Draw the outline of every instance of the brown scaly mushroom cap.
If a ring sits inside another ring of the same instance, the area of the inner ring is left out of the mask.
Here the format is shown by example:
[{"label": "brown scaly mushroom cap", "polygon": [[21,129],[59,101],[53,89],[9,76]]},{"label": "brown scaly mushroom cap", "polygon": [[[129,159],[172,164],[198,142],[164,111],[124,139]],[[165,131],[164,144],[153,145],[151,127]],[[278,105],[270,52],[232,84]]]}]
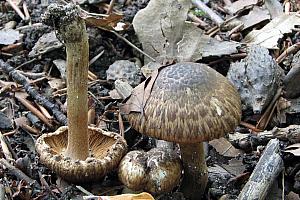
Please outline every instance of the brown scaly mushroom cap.
[{"label": "brown scaly mushroom cap", "polygon": [[54,133],[44,134],[36,141],[36,149],[40,157],[40,161],[55,172],[64,179],[72,183],[93,182],[101,180],[106,174],[116,168],[122,158],[126,153],[127,149],[126,142],[123,138],[116,133],[104,131],[98,128],[88,127],[90,154],[86,160],[74,160],[63,155],[64,152],[67,146],[68,128],[64,126],[56,130]]},{"label": "brown scaly mushroom cap", "polygon": [[239,124],[241,117],[241,106],[240,97],[234,86],[232,86],[226,78],[216,71],[204,64],[192,63],[187,62],[185,63],[179,63],[162,68],[157,77],[152,89],[151,94],[145,105],[143,114],[139,113],[131,112],[128,117],[129,121],[133,128],[146,135],[165,140],[180,143],[196,143],[204,141],[208,141],[222,136],[226,133],[233,131],[235,127]]}]

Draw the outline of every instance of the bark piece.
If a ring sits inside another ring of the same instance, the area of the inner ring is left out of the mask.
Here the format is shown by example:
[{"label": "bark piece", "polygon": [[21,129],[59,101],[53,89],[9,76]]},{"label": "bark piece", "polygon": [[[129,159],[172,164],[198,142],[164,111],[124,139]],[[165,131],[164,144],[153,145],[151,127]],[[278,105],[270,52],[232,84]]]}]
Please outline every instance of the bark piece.
[{"label": "bark piece", "polygon": [[248,181],[242,190],[238,197],[238,200],[247,200],[251,199],[264,200],[267,195],[274,181],[282,170],[284,166],[283,161],[279,154],[280,153],[279,140],[275,139],[271,139],[267,145],[262,155],[250,177]]},{"label": "bark piece", "polygon": [[263,109],[267,107],[271,101],[283,79],[283,70],[278,66],[273,58],[269,55],[269,51],[265,48],[257,45],[253,45],[249,50],[247,57],[238,62],[231,64],[230,68],[226,77],[234,84],[241,96],[243,110],[252,109],[254,113],[261,113]]}]

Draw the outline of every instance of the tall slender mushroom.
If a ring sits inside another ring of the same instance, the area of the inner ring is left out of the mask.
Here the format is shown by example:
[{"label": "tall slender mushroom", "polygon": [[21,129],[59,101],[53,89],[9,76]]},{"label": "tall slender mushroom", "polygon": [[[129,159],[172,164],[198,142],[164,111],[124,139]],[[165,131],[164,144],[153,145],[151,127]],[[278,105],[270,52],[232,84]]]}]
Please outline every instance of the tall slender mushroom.
[{"label": "tall slender mushroom", "polygon": [[[133,128],[146,135],[165,140],[179,143],[183,162],[184,176],[181,186],[182,191],[186,197],[193,200],[198,199],[203,195],[207,182],[207,169],[202,142],[218,138],[231,131],[239,124],[241,116],[241,106],[240,97],[236,90],[225,77],[220,74],[206,65],[202,64],[188,63],[179,63],[161,68],[157,72],[157,76],[152,75],[151,80],[144,82],[145,88],[143,102],[136,100],[136,96],[142,96],[138,88],[134,90],[131,96],[121,109],[125,114],[128,114],[128,119]],[[140,105],[141,112],[136,109],[136,105]],[[152,87],[149,93],[147,83]]]},{"label": "tall slender mushroom", "polygon": [[100,129],[88,127],[87,117],[88,113],[87,93],[88,64],[89,54],[88,37],[85,26],[84,20],[80,18],[77,6],[70,4],[63,6],[55,4],[51,4],[44,16],[44,24],[53,25],[58,29],[58,36],[65,42],[67,57],[67,105],[68,127],[61,127],[56,132],[42,135],[37,141],[36,146],[37,151],[40,155],[40,161],[59,174],[62,178],[71,182],[79,182],[96,181],[100,179],[109,171],[117,167],[119,162],[126,151],[126,141],[116,133],[106,132]]}]

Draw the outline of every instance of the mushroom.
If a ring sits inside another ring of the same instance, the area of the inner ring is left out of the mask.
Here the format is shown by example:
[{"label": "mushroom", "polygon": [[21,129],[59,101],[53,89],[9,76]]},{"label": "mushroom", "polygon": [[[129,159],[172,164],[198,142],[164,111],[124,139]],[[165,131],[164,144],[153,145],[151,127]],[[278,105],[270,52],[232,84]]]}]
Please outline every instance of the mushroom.
[{"label": "mushroom", "polygon": [[45,134],[38,138],[36,145],[36,149],[40,157],[40,161],[54,171],[64,179],[68,181],[76,183],[94,181],[100,180],[106,173],[118,166],[119,163],[126,151],[126,141],[119,135],[96,128],[88,127],[87,116],[88,114],[87,91],[88,63],[89,55],[88,37],[83,19],[79,18],[79,12],[77,6],[70,4],[64,6],[53,4],[48,7],[43,19],[46,24],[53,25],[58,28],[58,36],[65,42],[67,57],[67,103],[68,127],[62,127],[53,133]]},{"label": "mushroom", "polygon": [[[143,134],[168,141],[179,143],[183,162],[184,174],[181,189],[186,197],[192,199],[199,199],[203,194],[206,187],[208,174],[202,142],[221,137],[226,133],[233,131],[235,127],[239,124],[241,117],[241,103],[239,94],[231,83],[223,76],[216,71],[204,64],[185,62],[162,67],[156,72],[158,74],[145,82],[149,84],[155,79],[149,95],[142,105],[142,112],[132,109],[128,110],[128,106],[133,106],[138,103],[130,100],[141,94],[134,90],[131,96],[120,110],[128,115],[128,119],[132,127]],[[146,85],[144,95],[149,91]]]},{"label": "mushroom", "polygon": [[147,152],[139,150],[132,151],[126,154],[120,163],[118,173],[120,181],[130,189],[135,191],[144,190],[153,194],[159,194],[172,191],[174,187],[178,185],[181,177],[182,167],[181,161],[178,155],[173,152],[158,148],[154,148]]}]

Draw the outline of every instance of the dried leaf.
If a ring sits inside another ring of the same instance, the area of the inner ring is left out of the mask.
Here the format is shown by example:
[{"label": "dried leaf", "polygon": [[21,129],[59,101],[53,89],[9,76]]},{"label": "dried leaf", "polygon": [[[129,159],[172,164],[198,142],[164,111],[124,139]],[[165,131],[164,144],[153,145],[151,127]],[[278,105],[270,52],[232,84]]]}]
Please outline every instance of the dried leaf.
[{"label": "dried leaf", "polygon": [[143,192],[144,193],[136,194],[125,194],[113,196],[83,196],[83,199],[86,200],[90,200],[94,199],[99,200],[154,200],[154,199],[149,193]]},{"label": "dried leaf", "polygon": [[286,148],[285,152],[290,153],[291,153],[295,156],[300,156],[300,143],[296,143],[298,144],[294,144],[287,147]]},{"label": "dried leaf", "polygon": [[17,127],[23,127],[25,125],[30,125],[30,124],[29,120],[25,117],[18,117],[20,118],[16,118],[14,121]]},{"label": "dried leaf", "polygon": [[178,52],[177,55],[178,61],[196,61],[204,57],[215,56],[229,55],[233,53],[236,53],[238,48],[241,47],[241,44],[236,42],[219,41],[204,34],[201,29],[197,28],[192,24],[188,24],[186,23],[183,29],[184,29],[183,33],[182,38],[177,44],[178,46],[176,51]]},{"label": "dried leaf", "polygon": [[[202,30],[190,23],[185,22],[190,5],[190,1],[168,0],[166,1],[160,0],[150,1],[147,7],[139,11],[134,18],[133,23],[134,28],[143,46],[143,50],[152,57],[155,58],[159,56],[171,58],[177,58],[178,62],[185,61],[195,61],[208,56],[220,56],[237,52],[237,47],[241,46],[241,44],[232,42],[219,41],[204,34]],[[145,64],[147,64],[150,60],[145,57]]]},{"label": "dried leaf", "polygon": [[7,45],[12,44],[18,40],[20,39],[20,35],[18,31],[11,29],[4,29],[0,30],[0,44]]},{"label": "dried leaf", "polygon": [[254,30],[252,31],[245,37],[244,42],[254,44],[258,44],[264,47],[271,49],[278,49],[278,40],[283,37],[285,33],[291,33],[295,25],[299,25],[300,23],[300,18],[298,14],[296,13],[291,13],[289,14],[283,14],[275,18],[269,23],[261,29],[259,30]]},{"label": "dried leaf", "polygon": [[269,11],[272,18],[273,20],[276,16],[277,17],[283,14],[283,7],[281,3],[277,0],[265,0],[265,4],[264,4],[265,6]]},{"label": "dried leaf", "polygon": [[230,162],[227,164],[222,164],[221,166],[225,169],[231,174],[235,176],[239,176],[238,175],[243,173],[245,170],[245,165],[244,165],[242,160],[234,158],[228,161]]},{"label": "dried leaf", "polygon": [[144,109],[144,107],[147,101],[151,94],[152,88],[159,73],[160,69],[167,66],[161,66],[161,67],[153,72],[152,75],[136,87],[133,90],[130,97],[126,99],[125,98],[124,104],[120,106],[120,111],[125,114],[129,114],[131,112],[136,112],[143,113]]},{"label": "dried leaf", "polygon": [[238,18],[237,19],[241,21],[244,25],[243,30],[244,30],[259,24],[268,20],[270,20],[270,15],[268,11],[268,10],[262,8],[257,6],[254,6],[253,10],[249,12],[249,14],[242,16]]},{"label": "dried leaf", "polygon": [[49,86],[53,89],[57,89],[56,90],[64,88],[65,84],[62,80],[63,79],[54,78],[48,81]]},{"label": "dried leaf", "polygon": [[35,44],[31,51],[30,51],[28,55],[29,57],[33,57],[44,54],[51,51],[61,48],[64,45],[57,39],[55,31],[52,31],[52,32],[42,35],[39,39]]},{"label": "dried leaf", "polygon": [[57,60],[53,60],[54,65],[55,65],[60,72],[61,76],[61,79],[62,77],[65,81],[66,79],[66,61],[61,59],[55,59]]},{"label": "dried leaf", "polygon": [[239,155],[245,153],[241,150],[237,149],[233,146],[232,145],[228,140],[223,137],[221,137],[221,138],[210,141],[209,144],[213,146],[220,155],[228,157],[237,157]]},{"label": "dried leaf", "polygon": [[236,14],[236,13],[244,10],[251,7],[251,6],[256,5],[258,4],[259,0],[238,0],[231,4],[224,7],[224,9],[228,11],[229,13],[233,15]]},{"label": "dried leaf", "polygon": [[[123,18],[123,15],[119,14],[113,13],[109,15],[101,17],[97,17],[86,13],[81,13],[81,17],[84,19],[87,24],[97,27],[101,29],[108,30],[112,30],[116,27],[119,31],[120,27],[118,26],[118,22]],[[123,28],[125,28],[125,26],[128,26],[126,23]]]},{"label": "dried leaf", "polygon": [[[150,1],[146,8],[139,11],[135,16],[133,22],[134,29],[137,34],[139,39],[143,45],[143,50],[147,53],[154,58],[160,55],[165,55],[168,57],[172,57],[176,56],[177,43],[182,37],[182,33],[186,18],[187,18],[187,13],[191,5],[191,1],[165,0],[156,0],[154,1]],[[146,64],[151,60],[146,60]]]}]

